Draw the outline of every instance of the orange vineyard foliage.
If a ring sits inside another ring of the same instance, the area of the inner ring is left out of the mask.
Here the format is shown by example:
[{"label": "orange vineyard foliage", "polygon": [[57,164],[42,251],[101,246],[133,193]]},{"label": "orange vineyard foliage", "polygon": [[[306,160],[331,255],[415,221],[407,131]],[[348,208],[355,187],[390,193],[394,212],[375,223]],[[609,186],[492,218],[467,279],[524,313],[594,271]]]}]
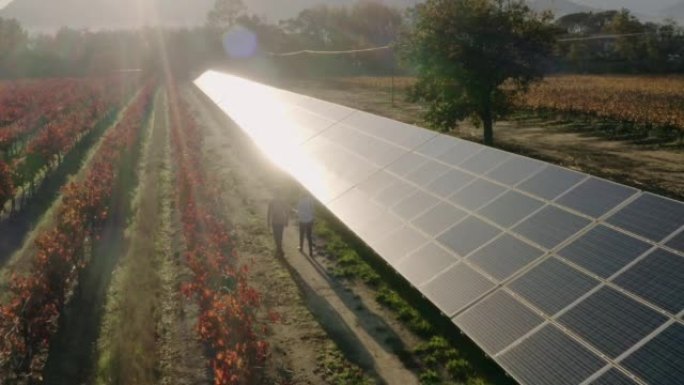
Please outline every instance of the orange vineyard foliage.
[{"label": "orange vineyard foliage", "polygon": [[[528,93],[519,95],[514,102],[516,108],[525,110],[550,111],[596,117],[612,121],[637,124],[649,127],[663,127],[684,131],[684,77],[678,76],[600,76],[578,75],[560,75],[547,77],[544,81],[531,87]],[[352,77],[335,79],[332,83],[347,86],[391,90],[392,80],[388,77]],[[416,83],[415,78],[407,77],[394,77],[394,89],[401,93]]]},{"label": "orange vineyard foliage", "polygon": [[186,297],[195,299],[200,310],[197,328],[200,337],[209,348],[215,385],[234,385],[251,383],[258,374],[256,367],[261,366],[268,354],[268,344],[259,337],[266,332],[266,325],[257,314],[261,304],[261,295],[248,284],[248,268],[240,264],[226,223],[214,213],[219,205],[219,190],[202,171],[202,135],[187,107],[179,98],[174,87],[169,88],[169,98],[171,106],[172,128],[171,136],[176,170],[176,197],[181,210],[186,262],[192,273],[192,279],[183,285],[182,290]]},{"label": "orange vineyard foliage", "polygon": [[534,110],[550,110],[567,113],[592,115],[600,118],[649,126],[673,128],[684,131],[684,77],[641,77],[619,76],[559,76],[547,78],[544,82],[532,87],[528,93],[520,96],[516,102],[519,107]]},{"label": "orange vineyard foliage", "polygon": [[85,173],[83,179],[63,187],[61,204],[57,208],[55,226],[37,235],[35,249],[29,273],[13,275],[5,300],[0,306],[0,361],[0,376],[7,385],[28,379],[31,382],[39,382],[50,340],[56,331],[59,316],[68,298],[70,290],[76,285],[79,273],[87,264],[87,251],[101,231],[101,226],[108,215],[111,195],[116,183],[120,163],[138,140],[143,122],[148,113],[154,91],[153,85],[149,84],[138,96],[119,123],[106,135],[102,144]]}]

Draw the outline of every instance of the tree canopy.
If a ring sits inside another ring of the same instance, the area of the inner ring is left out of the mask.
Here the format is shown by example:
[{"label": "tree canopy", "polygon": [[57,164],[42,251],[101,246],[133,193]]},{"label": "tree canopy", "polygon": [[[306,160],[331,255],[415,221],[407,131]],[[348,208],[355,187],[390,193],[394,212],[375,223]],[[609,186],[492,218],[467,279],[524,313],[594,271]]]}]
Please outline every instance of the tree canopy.
[{"label": "tree canopy", "polygon": [[511,96],[542,77],[553,49],[555,29],[548,14],[537,14],[521,1],[493,0],[428,0],[415,8],[410,28],[401,41],[401,49],[408,63],[417,69],[418,81],[410,93],[413,99],[429,102],[426,119],[436,127],[445,130],[451,129],[462,119],[473,115],[484,127],[484,143],[493,145],[493,121],[506,112]]},{"label": "tree canopy", "polygon": [[[666,21],[662,23],[642,22],[625,9],[618,11],[586,12],[567,15],[558,19],[556,23],[563,33],[557,46],[555,62],[553,70],[561,72],[588,73],[680,73],[684,71],[684,30],[673,21]],[[618,36],[604,39],[589,37],[604,36]]]}]

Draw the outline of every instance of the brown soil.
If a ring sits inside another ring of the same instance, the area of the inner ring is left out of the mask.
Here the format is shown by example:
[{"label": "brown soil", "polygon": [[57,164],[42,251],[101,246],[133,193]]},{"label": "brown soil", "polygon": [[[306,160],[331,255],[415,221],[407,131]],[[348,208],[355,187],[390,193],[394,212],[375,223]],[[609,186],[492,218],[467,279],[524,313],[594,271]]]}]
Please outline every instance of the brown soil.
[{"label": "brown soil", "polygon": [[279,314],[283,320],[273,326],[268,339],[272,349],[268,372],[273,383],[317,384],[334,383],[330,367],[326,366],[326,360],[338,346],[347,358],[381,383],[392,384],[418,384],[416,376],[404,366],[395,353],[385,317],[375,313],[374,309],[363,304],[360,298],[331,279],[319,265],[297,251],[298,235],[293,225],[285,231],[285,256],[281,258],[274,257],[271,237],[265,225],[265,209],[275,186],[288,186],[291,182],[279,171],[265,161],[230,122],[201,96],[189,89],[186,96],[206,132],[205,143],[206,166],[210,174],[216,175],[222,183],[226,213],[232,222],[240,254],[251,261],[252,283],[263,293],[266,306]]},{"label": "brown soil", "polygon": [[[589,127],[573,127],[560,123],[540,121],[529,121],[524,123],[500,122],[495,126],[495,144],[502,148],[579,170],[675,198],[684,199],[684,147],[675,143],[663,143],[657,139],[607,138],[604,133]],[[385,81],[357,83],[350,81],[323,81],[303,80],[284,83],[279,85],[290,90],[409,123],[426,126],[421,117],[423,109],[419,104],[407,102],[403,90],[397,90],[392,106],[389,88],[383,85]],[[481,140],[481,131],[468,124],[462,124],[453,134],[475,141]]]}]

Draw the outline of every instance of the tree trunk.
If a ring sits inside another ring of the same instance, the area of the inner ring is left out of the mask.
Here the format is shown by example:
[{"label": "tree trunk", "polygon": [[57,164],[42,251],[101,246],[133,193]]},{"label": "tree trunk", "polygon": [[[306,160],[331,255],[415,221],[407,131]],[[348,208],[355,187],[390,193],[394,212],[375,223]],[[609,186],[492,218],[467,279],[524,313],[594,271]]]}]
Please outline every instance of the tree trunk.
[{"label": "tree trunk", "polygon": [[494,146],[493,129],[493,116],[491,108],[491,101],[488,100],[484,103],[483,110],[480,117],[482,121],[484,132],[484,144],[488,146]]}]

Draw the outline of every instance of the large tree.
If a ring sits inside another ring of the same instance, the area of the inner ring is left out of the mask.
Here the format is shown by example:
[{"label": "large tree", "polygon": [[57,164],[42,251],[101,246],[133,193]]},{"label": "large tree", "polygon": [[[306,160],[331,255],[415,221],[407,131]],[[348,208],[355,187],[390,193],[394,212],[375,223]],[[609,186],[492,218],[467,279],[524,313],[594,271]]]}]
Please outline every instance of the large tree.
[{"label": "large tree", "polygon": [[551,15],[534,13],[523,1],[503,0],[429,0],[413,9],[411,25],[401,42],[401,48],[405,58],[414,66],[418,74],[418,81],[409,94],[414,100],[429,102],[429,108],[425,118],[438,129],[449,130],[461,120],[470,116],[474,117],[484,126],[484,143],[493,146],[493,121],[506,112],[513,94],[525,89],[531,82],[542,78],[546,63],[553,50],[555,30],[551,22]]}]

